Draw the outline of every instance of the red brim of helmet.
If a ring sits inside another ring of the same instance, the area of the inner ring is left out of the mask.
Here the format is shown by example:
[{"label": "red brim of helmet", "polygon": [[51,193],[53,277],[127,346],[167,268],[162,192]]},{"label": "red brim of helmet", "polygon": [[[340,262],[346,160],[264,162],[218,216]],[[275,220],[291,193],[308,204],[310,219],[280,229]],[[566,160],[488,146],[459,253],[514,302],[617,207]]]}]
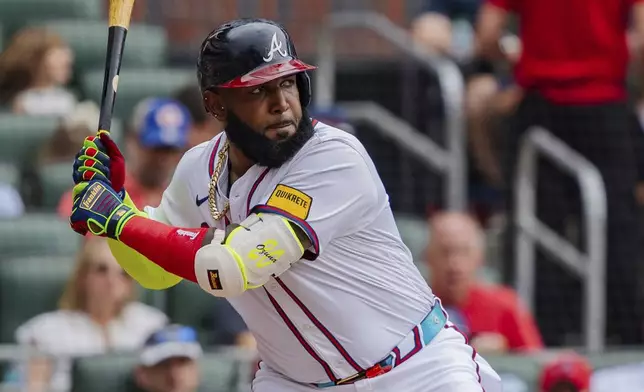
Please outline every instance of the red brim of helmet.
[{"label": "red brim of helmet", "polygon": [[307,64],[298,59],[284,61],[284,62],[268,64],[257,68],[246,74],[218,86],[221,88],[232,88],[251,87],[263,84],[272,80],[279,78],[306,71],[316,69],[317,67]]}]

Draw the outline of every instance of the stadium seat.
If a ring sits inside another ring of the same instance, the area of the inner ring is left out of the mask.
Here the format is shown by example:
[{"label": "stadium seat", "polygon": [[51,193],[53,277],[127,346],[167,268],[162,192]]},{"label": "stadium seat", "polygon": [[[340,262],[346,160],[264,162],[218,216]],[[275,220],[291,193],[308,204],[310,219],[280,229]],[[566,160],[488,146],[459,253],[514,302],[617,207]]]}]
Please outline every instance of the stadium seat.
[{"label": "stadium seat", "polygon": [[[192,326],[198,330],[200,336],[200,341],[205,344],[209,341],[205,328],[208,319],[214,311],[216,301],[221,300],[206,293],[198,286],[193,283],[184,281],[167,290],[166,305],[166,313],[173,322]],[[191,304],[187,307],[185,304]]]},{"label": "stadium seat", "polygon": [[14,164],[8,163],[0,163],[0,183],[10,185],[17,189],[20,184],[20,174],[18,168]]},{"label": "stadium seat", "polygon": [[16,219],[0,220],[0,248],[2,252],[0,256],[0,264],[7,258],[34,256],[46,256],[50,257],[61,256],[67,256],[75,254],[80,244],[82,237],[72,231],[67,221],[59,218],[55,214],[41,213],[30,213]]},{"label": "stadium seat", "polygon": [[137,357],[133,354],[112,355],[98,356],[78,359],[74,361],[72,371],[72,392],[82,392],[135,391],[131,378],[132,370],[136,365]]},{"label": "stadium seat", "polygon": [[635,363],[644,363],[644,352],[640,346],[634,349],[624,349],[617,351],[608,351],[598,354],[589,354],[588,358],[595,369]]},{"label": "stadium seat", "polygon": [[398,229],[402,239],[405,244],[410,250],[413,260],[423,275],[424,276],[428,276],[428,271],[425,262],[424,252],[430,235],[428,226],[425,220],[409,214],[396,214],[395,218]]},{"label": "stadium seat", "polygon": [[[59,34],[70,46],[74,50],[76,71],[80,73],[95,69],[104,69],[108,31],[106,22],[101,20],[73,19],[71,20],[54,20],[43,22],[35,22],[31,25],[43,26]],[[159,67],[164,65],[167,47],[166,33],[162,27],[140,24],[132,24],[128,30],[127,39],[123,56],[123,69],[138,68]]]},{"label": "stadium seat", "polygon": [[412,215],[402,214],[396,214],[395,218],[402,240],[409,247],[415,262],[422,262],[424,259],[424,251],[430,235],[428,226],[425,220]]},{"label": "stadium seat", "polygon": [[63,18],[76,18],[86,20],[96,19],[97,20],[102,18],[104,14],[103,10],[105,2],[102,0],[0,0],[0,23],[2,23],[5,29],[5,36],[9,37],[23,26],[32,21],[37,20],[49,20]]},{"label": "stadium seat", "polygon": [[[25,257],[0,260],[0,321],[0,343],[6,344],[15,342],[15,329],[29,319],[39,314],[56,309],[58,300],[62,293],[66,281],[73,268],[74,262],[74,257],[55,257],[43,253],[43,256]],[[28,242],[28,238],[24,238],[23,242]]]},{"label": "stadium seat", "polygon": [[[133,382],[132,372],[137,362],[137,356],[133,354],[115,354],[113,355],[98,356],[78,359],[74,362],[72,370],[72,382],[73,386],[71,392],[111,392],[116,391],[131,392],[138,391]],[[238,362],[221,355],[213,354],[206,354],[200,362],[202,383],[197,392],[236,392],[238,383]]]},{"label": "stadium seat", "polygon": [[57,206],[62,195],[73,187],[74,184],[72,178],[72,167],[71,163],[61,163],[57,164],[52,164],[38,168],[38,175],[41,187],[41,204],[40,206],[49,210],[54,210]]},{"label": "stadium seat", "polygon": [[521,355],[496,355],[488,354],[483,356],[489,363],[495,371],[501,375],[510,374],[523,381],[528,385],[531,391],[536,391],[536,387],[538,382],[538,378],[542,367],[542,364],[537,356]]},{"label": "stadium seat", "polygon": [[20,167],[33,160],[44,142],[49,139],[56,129],[59,123],[56,118],[47,116],[25,116],[9,114],[0,114],[0,161],[12,163]]},{"label": "stadium seat", "polygon": [[[193,70],[167,68],[149,69],[129,69],[125,67],[120,71],[118,90],[118,96],[113,114],[127,122],[130,118],[131,112],[138,102],[146,98],[153,97],[166,97],[171,95],[178,89],[189,83],[197,83],[196,74]],[[88,72],[83,77],[82,84],[85,95],[89,99],[99,102],[102,91],[104,72],[102,69]]]}]

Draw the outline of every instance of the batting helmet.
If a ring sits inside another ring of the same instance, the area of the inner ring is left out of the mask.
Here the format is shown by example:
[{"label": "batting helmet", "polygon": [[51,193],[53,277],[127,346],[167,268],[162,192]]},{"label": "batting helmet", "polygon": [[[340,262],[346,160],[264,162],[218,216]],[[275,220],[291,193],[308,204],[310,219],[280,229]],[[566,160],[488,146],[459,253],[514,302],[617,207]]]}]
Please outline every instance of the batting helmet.
[{"label": "batting helmet", "polygon": [[209,34],[202,44],[197,64],[199,81],[202,92],[212,88],[232,88],[256,86],[281,77],[296,74],[296,80],[301,102],[303,107],[308,106],[311,98],[310,78],[306,71],[317,68],[298,59],[294,45],[287,31],[281,26],[273,21],[262,19],[238,19],[222,25]]}]

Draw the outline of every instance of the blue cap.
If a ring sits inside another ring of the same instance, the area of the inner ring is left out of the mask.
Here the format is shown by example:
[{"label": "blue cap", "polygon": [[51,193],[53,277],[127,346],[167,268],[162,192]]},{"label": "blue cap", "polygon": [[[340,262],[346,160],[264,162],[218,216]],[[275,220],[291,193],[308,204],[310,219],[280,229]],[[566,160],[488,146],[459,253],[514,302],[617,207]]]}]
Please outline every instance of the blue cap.
[{"label": "blue cap", "polygon": [[191,327],[176,324],[167,326],[153,333],[146,341],[140,357],[140,363],[145,366],[153,366],[166,360],[172,358],[186,358],[197,359],[201,357],[203,352],[199,342],[197,332]]},{"label": "blue cap", "polygon": [[138,134],[138,139],[142,146],[150,148],[168,147],[182,149],[188,145],[188,134],[190,131],[192,123],[189,111],[184,105],[179,102],[172,99],[160,98],[153,98],[140,102],[135,109],[132,127]]}]

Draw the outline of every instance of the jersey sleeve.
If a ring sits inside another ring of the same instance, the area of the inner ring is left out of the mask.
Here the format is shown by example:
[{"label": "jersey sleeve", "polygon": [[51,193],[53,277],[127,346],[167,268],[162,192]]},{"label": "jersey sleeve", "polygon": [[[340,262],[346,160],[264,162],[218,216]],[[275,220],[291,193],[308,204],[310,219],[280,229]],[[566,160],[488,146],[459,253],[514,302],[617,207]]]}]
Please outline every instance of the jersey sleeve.
[{"label": "jersey sleeve", "polygon": [[287,173],[270,192],[262,198],[262,203],[255,206],[251,211],[280,214],[296,224],[305,232],[311,241],[312,245],[304,256],[308,259],[315,259],[331,241],[337,238],[351,234],[368,225],[373,219],[378,201],[378,190],[375,179],[363,155],[350,145],[340,141],[334,140],[321,143],[314,149],[308,152],[298,161],[293,163]]},{"label": "jersey sleeve", "polygon": [[196,169],[204,165],[201,159],[206,149],[205,145],[199,145],[186,152],[179,163],[168,186],[163,193],[161,201],[158,207],[146,207],[145,211],[151,219],[173,226],[196,227],[194,222],[200,217],[194,200],[191,195],[190,179],[194,174]]}]

